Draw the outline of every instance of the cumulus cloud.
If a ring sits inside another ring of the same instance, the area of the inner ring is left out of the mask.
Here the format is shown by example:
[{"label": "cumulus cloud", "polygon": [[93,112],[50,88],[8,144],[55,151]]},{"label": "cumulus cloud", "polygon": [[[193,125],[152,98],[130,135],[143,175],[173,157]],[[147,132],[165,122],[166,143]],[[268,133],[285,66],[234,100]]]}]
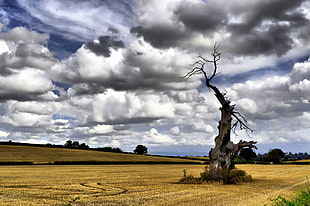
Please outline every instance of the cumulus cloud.
[{"label": "cumulus cloud", "polygon": [[5,33],[0,33],[0,41],[2,46],[0,49],[0,84],[1,88],[0,97],[0,101],[3,101],[11,99],[21,100],[22,101],[38,99],[45,100],[51,100],[57,98],[52,91],[52,84],[45,72],[57,61],[52,56],[52,54],[45,46],[49,36],[45,34],[41,34],[34,31],[30,31],[21,27],[17,27]]},{"label": "cumulus cloud", "polygon": [[95,126],[88,131],[89,133],[94,134],[108,134],[114,132],[114,130],[113,126],[109,125],[97,125]]},{"label": "cumulus cloud", "polygon": [[179,126],[174,126],[176,127],[172,127],[170,130],[171,134],[174,135],[178,135],[182,132],[181,131]]},{"label": "cumulus cloud", "polygon": [[88,100],[91,110],[88,120],[90,122],[110,124],[127,124],[144,123],[151,122],[158,119],[167,118],[173,118],[174,113],[174,109],[173,102],[166,101],[159,95],[142,95],[137,95],[133,93],[119,92],[113,90],[109,90],[103,94],[98,94],[93,97],[93,99]]},{"label": "cumulus cloud", "polygon": [[243,98],[239,100],[238,101],[237,103],[238,105],[241,109],[246,111],[250,113],[254,113],[257,112],[257,108],[256,103],[252,100],[247,98]]},{"label": "cumulus cloud", "polygon": [[10,134],[8,132],[4,131],[0,131],[0,137],[6,137]]},{"label": "cumulus cloud", "polygon": [[5,33],[0,33],[0,42],[1,46],[0,53],[0,57],[1,61],[0,66],[0,74],[5,75],[12,74],[15,70],[19,70],[26,67],[29,67],[41,69],[47,69],[56,62],[52,55],[45,46],[40,44],[46,44],[49,37],[47,34],[40,34],[34,31],[30,31],[22,27],[17,27]]},{"label": "cumulus cloud", "polygon": [[45,124],[50,121],[52,115],[58,108],[57,104],[51,103],[41,103],[36,101],[26,102],[19,102],[15,100],[11,100],[1,104],[1,111],[2,115],[0,121],[7,124],[18,127],[39,127]]},{"label": "cumulus cloud", "polygon": [[157,129],[153,128],[152,128],[145,134],[146,136],[144,140],[145,141],[146,141],[150,144],[160,145],[163,144],[174,144],[177,142],[169,136],[168,135],[160,134]]},{"label": "cumulus cloud", "polygon": [[310,70],[309,63],[309,59],[304,62],[296,63],[288,76],[275,76],[267,78],[259,78],[255,80],[247,81],[245,83],[235,84],[231,88],[236,94],[230,97],[235,101],[237,101],[237,105],[241,111],[247,114],[252,119],[276,119],[282,117],[293,118],[301,115],[309,110],[309,104],[308,100],[310,99],[309,91],[310,75],[308,74]]},{"label": "cumulus cloud", "polygon": [[[160,50],[153,47],[142,39],[137,39],[130,44],[129,48],[123,48],[120,41],[109,42],[112,44],[118,42],[116,47],[108,44],[102,45],[100,43],[95,43],[97,50],[93,52],[94,48],[90,49],[87,44],[78,50],[76,54],[54,66],[52,70],[55,80],[66,82],[74,85],[71,91],[76,94],[91,93],[100,93],[109,88],[116,90],[153,90],[160,91],[174,89],[178,90],[198,87],[201,82],[192,80],[186,81],[181,77],[186,73],[188,65],[192,62],[191,54],[175,49]],[[98,55],[99,50],[104,51],[104,55]]]},{"label": "cumulus cloud", "polygon": [[49,36],[48,34],[41,34],[35,31],[30,31],[23,27],[17,27],[5,33],[1,33],[0,36],[1,39],[5,41],[14,42],[18,42],[19,40],[23,40],[24,42],[28,42],[33,43],[31,42],[38,43],[47,43]]}]

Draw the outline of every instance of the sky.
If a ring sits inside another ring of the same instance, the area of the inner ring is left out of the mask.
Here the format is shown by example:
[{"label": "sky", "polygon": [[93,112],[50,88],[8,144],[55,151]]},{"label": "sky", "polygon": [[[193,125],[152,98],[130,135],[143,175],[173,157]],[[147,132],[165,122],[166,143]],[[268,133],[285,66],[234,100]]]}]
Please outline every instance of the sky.
[{"label": "sky", "polygon": [[[219,73],[212,82],[236,105],[235,109],[243,115],[254,132],[248,134],[243,131],[232,134],[231,140],[236,143],[240,140],[257,141],[258,153],[264,153],[273,148],[279,148],[286,152],[310,152],[310,2],[305,0],[147,0],[67,0],[0,0],[0,141],[17,141],[21,142],[63,144],[68,140],[83,142],[93,147],[113,146],[130,152],[139,144],[146,145],[150,154],[187,155],[207,155],[214,144],[214,138],[217,134],[217,125],[220,118],[220,105],[212,92],[204,86],[202,76],[195,76],[187,80],[181,77],[192,69],[192,65],[200,54],[209,60],[215,43],[220,44],[221,59],[219,63]],[[214,69],[209,65],[210,72]]]}]

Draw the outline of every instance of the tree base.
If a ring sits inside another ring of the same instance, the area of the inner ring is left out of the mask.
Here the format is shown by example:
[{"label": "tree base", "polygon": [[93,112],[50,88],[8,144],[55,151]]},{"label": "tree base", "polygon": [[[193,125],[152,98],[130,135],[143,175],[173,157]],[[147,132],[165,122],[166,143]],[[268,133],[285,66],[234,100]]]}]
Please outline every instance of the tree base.
[{"label": "tree base", "polygon": [[179,183],[188,184],[196,184],[209,183],[213,183],[234,184],[238,184],[246,182],[251,182],[252,180],[252,176],[247,174],[244,170],[234,169],[230,170],[226,169],[216,170],[218,171],[211,171],[207,166],[205,170],[205,171],[200,174],[200,177],[195,177],[191,175],[187,176],[186,174],[179,182]]}]

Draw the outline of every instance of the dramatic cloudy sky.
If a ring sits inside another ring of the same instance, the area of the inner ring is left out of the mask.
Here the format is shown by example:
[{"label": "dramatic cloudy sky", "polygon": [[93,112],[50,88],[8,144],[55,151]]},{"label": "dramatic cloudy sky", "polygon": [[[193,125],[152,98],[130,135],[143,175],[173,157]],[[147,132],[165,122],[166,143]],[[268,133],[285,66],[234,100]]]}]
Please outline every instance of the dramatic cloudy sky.
[{"label": "dramatic cloudy sky", "polygon": [[191,65],[199,53],[208,59],[215,42],[219,43],[222,56],[219,66],[220,74],[213,81],[237,105],[236,109],[245,116],[255,132],[249,135],[241,131],[231,139],[236,142],[241,139],[258,141],[259,152],[266,152],[271,148],[280,148],[287,152],[310,152],[310,2],[306,0],[201,0],[67,0],[0,0],[0,141],[12,140],[26,142],[63,144],[69,139],[84,142],[94,147],[103,146],[119,147],[126,151],[132,151],[138,143],[146,145],[151,153],[207,155],[217,133],[217,124],[220,117],[219,104],[211,91],[205,88],[199,76],[186,80],[181,77],[191,70]]}]

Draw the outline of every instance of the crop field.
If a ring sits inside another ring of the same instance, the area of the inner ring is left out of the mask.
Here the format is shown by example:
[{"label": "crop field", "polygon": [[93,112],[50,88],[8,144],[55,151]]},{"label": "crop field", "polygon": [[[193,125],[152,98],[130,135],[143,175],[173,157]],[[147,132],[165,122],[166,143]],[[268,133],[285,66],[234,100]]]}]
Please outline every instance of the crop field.
[{"label": "crop field", "polygon": [[203,171],[203,165],[168,165],[163,164],[159,165],[48,165],[8,166],[1,166],[0,175],[0,205],[20,205],[24,206],[35,205],[258,205],[271,204],[268,198],[275,198],[279,195],[289,197],[297,191],[304,188],[307,178],[310,174],[310,165],[238,165],[237,167],[246,171],[253,176],[253,182],[236,185],[206,184],[197,185],[189,184],[177,184],[178,180],[183,176],[183,170],[186,169],[187,173],[197,176]]},{"label": "crop field", "polygon": [[[196,161],[194,160],[176,158],[172,158],[153,156],[142,155],[126,154],[118,153],[104,152],[85,150],[70,149],[58,148],[34,147],[28,146],[16,146],[0,145],[0,162],[32,162],[36,164],[53,163],[58,161],[63,162],[72,162],[76,161],[83,162],[112,162],[116,163],[129,162],[135,163],[134,162],[169,162],[188,163]],[[197,160],[196,162],[202,162]]]}]

